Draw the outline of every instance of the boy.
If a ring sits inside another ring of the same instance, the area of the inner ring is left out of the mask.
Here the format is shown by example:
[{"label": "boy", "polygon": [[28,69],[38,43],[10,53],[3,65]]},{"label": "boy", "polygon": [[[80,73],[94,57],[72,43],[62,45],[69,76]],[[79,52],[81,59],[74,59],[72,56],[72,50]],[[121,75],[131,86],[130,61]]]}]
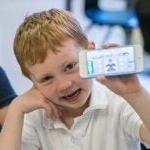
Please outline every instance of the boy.
[{"label": "boy", "polygon": [[[21,149],[21,136],[23,120],[24,118],[24,124],[22,138],[22,150],[62,150],[66,149],[83,150],[121,150],[134,150],[139,148],[139,140],[150,144],[150,116],[150,95],[140,84],[136,75],[122,77],[97,77],[97,81],[90,79],[83,79],[79,77],[78,60],[78,54],[81,49],[95,49],[94,43],[89,43],[78,22],[66,11],[55,9],[52,10],[36,13],[26,18],[19,28],[15,36],[14,47],[15,54],[18,61],[25,76],[29,78],[33,83],[33,87],[26,93],[17,98],[10,107],[3,130],[1,137],[2,141],[1,147],[8,150],[8,143],[6,146],[6,136],[9,140],[9,143],[7,138],[7,141],[11,146],[10,150],[17,150]],[[98,81],[110,88],[114,92],[107,91],[105,92],[100,90]],[[24,113],[32,112],[24,117]],[[108,48],[115,45],[107,45],[106,48]],[[135,111],[128,105],[130,104],[135,110]],[[9,122],[12,122],[10,127]]]}]

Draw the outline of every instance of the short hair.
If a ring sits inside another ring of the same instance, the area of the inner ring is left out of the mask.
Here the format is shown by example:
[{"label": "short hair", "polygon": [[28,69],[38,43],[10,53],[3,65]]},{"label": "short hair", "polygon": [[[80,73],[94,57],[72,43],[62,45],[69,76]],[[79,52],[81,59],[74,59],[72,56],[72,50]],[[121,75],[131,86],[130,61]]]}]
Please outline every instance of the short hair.
[{"label": "short hair", "polygon": [[43,63],[47,55],[48,50],[52,50],[53,52],[57,52],[57,48],[61,46],[62,46],[63,42],[64,42],[70,38],[71,39],[75,40],[80,46],[85,48],[88,44],[88,40],[81,27],[78,21],[68,12],[64,10],[55,9],[51,9],[51,10],[35,13],[30,16],[26,17],[24,21],[19,27],[16,33],[14,41],[14,52],[18,62],[20,65],[22,71],[25,76],[29,77],[29,72],[26,66],[27,65],[33,65],[37,63]]}]

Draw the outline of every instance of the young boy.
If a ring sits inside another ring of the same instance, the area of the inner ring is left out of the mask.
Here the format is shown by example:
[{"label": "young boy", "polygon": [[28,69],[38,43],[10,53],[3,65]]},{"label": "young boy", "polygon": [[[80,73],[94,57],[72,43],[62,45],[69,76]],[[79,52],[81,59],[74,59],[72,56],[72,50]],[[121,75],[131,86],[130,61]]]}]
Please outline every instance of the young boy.
[{"label": "young boy", "polygon": [[[33,14],[25,19],[25,20],[18,29],[15,37],[14,46],[15,55],[25,76],[32,80],[34,86],[28,92],[16,98],[16,100],[11,104],[1,136],[1,145],[2,149],[20,150],[22,146],[22,150],[62,150],[66,149],[83,150],[121,150],[137,150],[139,147],[139,142],[142,141],[146,143],[150,143],[150,95],[140,84],[136,75],[115,77],[97,77],[97,81],[93,79],[83,79],[79,76],[78,59],[79,52],[83,49],[93,49],[95,48],[94,44],[89,42],[76,19],[75,19],[66,11],[55,9],[51,9],[51,10]],[[101,91],[99,81],[113,91]],[[106,48],[108,48],[115,45],[107,45]],[[22,132],[23,119],[24,120],[23,133]],[[22,135],[22,145],[20,144]],[[26,114],[24,119],[25,112]]]}]

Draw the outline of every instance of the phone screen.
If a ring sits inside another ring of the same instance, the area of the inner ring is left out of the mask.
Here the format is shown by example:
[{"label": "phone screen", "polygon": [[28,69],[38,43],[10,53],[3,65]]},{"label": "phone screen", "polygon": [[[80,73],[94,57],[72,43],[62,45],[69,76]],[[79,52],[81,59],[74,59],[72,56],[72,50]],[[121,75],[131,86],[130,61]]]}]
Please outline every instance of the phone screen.
[{"label": "phone screen", "polygon": [[135,56],[134,48],[132,47],[121,47],[121,48],[106,50],[99,50],[91,51],[87,52],[87,67],[88,75],[97,75],[101,74],[108,75],[124,74],[133,73],[136,71]]}]

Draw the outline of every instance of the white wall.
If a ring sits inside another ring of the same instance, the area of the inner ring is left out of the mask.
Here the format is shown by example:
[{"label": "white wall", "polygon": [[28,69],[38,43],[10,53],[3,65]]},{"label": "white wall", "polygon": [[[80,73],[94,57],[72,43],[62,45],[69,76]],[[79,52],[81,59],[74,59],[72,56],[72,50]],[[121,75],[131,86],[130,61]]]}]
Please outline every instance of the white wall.
[{"label": "white wall", "polygon": [[57,2],[49,0],[6,0],[2,2],[1,1],[0,10],[0,65],[3,66],[7,73],[9,78],[17,93],[21,93],[28,89],[31,84],[26,78],[22,76],[20,69],[16,61],[15,57],[13,53],[13,40],[16,29],[18,26],[23,20],[25,16],[30,14],[33,12],[46,9],[54,8],[54,7],[58,8],[62,8],[64,7],[64,3],[63,0],[58,0]]}]

